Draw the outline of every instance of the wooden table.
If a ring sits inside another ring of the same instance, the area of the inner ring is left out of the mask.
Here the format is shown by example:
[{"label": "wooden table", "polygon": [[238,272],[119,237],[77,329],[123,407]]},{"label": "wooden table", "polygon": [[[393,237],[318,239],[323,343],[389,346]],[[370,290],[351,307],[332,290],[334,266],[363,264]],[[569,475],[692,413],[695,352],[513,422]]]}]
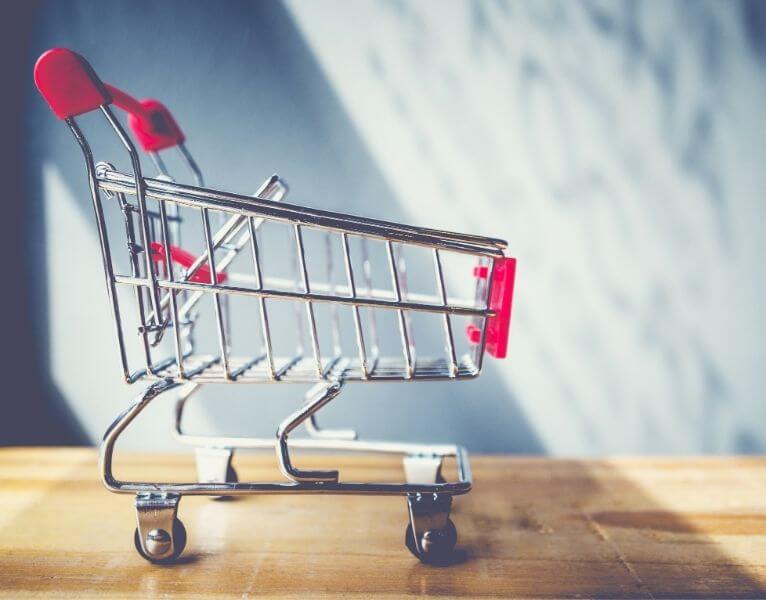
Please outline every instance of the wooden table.
[{"label": "wooden table", "polygon": [[[132,538],[135,521],[131,497],[109,494],[98,483],[95,451],[88,449],[1,449],[0,454],[0,596],[16,598],[46,593],[56,597],[153,597],[163,594],[193,597],[307,596],[311,594],[350,597],[436,595],[460,597],[534,597],[683,598],[766,597],[766,458],[642,459],[571,461],[538,458],[474,457],[474,492],[455,501],[452,517],[459,530],[458,564],[445,568],[422,566],[402,545],[406,519],[405,500],[396,497],[258,496],[226,501],[185,497],[178,512],[188,529],[189,541],[181,564],[163,568],[144,562],[134,551]],[[123,478],[193,479],[193,461],[186,455],[128,455],[117,458],[116,473]],[[401,479],[400,462],[387,458],[301,457],[300,466],[341,466],[342,479]],[[276,477],[269,456],[240,455],[235,458],[241,478]]]}]

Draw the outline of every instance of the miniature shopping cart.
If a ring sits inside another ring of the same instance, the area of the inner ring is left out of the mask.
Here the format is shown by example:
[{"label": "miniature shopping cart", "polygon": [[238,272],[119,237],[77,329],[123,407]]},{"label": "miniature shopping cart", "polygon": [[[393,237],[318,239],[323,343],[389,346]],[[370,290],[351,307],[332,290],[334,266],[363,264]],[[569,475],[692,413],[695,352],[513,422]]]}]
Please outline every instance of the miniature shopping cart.
[{"label": "miniature shopping cart", "polygon": [[[186,148],[184,136],[169,111],[156,100],[139,101],[101,81],[81,55],[59,47],[42,54],[35,67],[35,83],[55,114],[67,124],[84,155],[123,376],[127,383],[151,383],[105,433],[100,455],[101,478],[112,492],[135,494],[138,526],[134,534],[137,551],[149,561],[160,563],[175,561],[185,546],[186,532],[176,513],[182,495],[231,496],[262,493],[402,495],[407,499],[410,520],[405,537],[407,547],[425,563],[447,562],[458,536],[449,515],[453,496],[468,493],[473,482],[466,453],[461,447],[358,441],[353,431],[321,429],[314,418],[349,383],[471,380],[480,374],[485,351],[500,359],[506,355],[516,260],[504,256],[505,241],[392,223],[283,203],[288,187],[278,176],[271,176],[252,197],[204,188],[202,173]],[[205,384],[313,383],[302,405],[279,424],[275,438],[263,439],[185,434],[181,417],[189,398]],[[113,449],[119,436],[153,399],[172,390],[178,392],[175,425],[177,438],[196,447],[198,483],[121,482],[112,474]],[[293,465],[294,448],[403,454],[405,483],[340,481],[338,470],[306,470]],[[130,170],[125,174],[107,162],[95,163],[88,139],[75,117],[97,111],[105,118],[129,157]],[[273,450],[285,480],[276,482],[240,482],[231,462],[234,448]],[[470,260],[468,301],[447,292],[444,262],[450,256]],[[415,292],[405,266],[408,251],[427,254],[434,283],[431,293]],[[441,347],[435,356],[421,356],[415,342],[415,319],[425,316],[436,322]],[[143,177],[138,151],[110,107],[113,103],[128,113],[129,127],[160,173],[156,178]],[[176,147],[196,185],[176,183],[158,152]],[[288,251],[272,251],[264,232],[270,225],[287,231]],[[446,456],[455,460],[456,480],[447,482],[441,468]],[[287,266],[287,277],[268,271],[272,260]],[[465,321],[466,341],[452,334],[457,321]],[[286,352],[278,346],[289,333],[298,341]],[[394,351],[385,347],[383,333],[395,332]],[[310,437],[287,438],[302,423]],[[202,351],[206,330],[213,351]],[[381,251],[378,270],[373,255],[373,245]],[[383,316],[397,324],[382,331]],[[244,303],[245,311],[240,318],[233,304]],[[375,287],[382,270],[388,285]]]}]

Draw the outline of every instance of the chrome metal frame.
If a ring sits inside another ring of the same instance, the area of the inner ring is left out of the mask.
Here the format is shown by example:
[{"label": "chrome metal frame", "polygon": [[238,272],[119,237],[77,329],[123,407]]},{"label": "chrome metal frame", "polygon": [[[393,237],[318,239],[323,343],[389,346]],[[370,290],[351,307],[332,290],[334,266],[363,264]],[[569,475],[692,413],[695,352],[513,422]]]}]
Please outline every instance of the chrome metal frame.
[{"label": "chrome metal frame", "polygon": [[[183,143],[178,149],[197,185],[176,184],[158,153],[150,153],[160,177],[144,178],[136,149],[107,104],[99,108],[129,155],[133,174],[122,174],[106,162],[95,165],[90,147],[75,118],[65,119],[84,155],[123,376],[128,384],[144,381],[151,383],[106,431],[100,453],[101,478],[109,491],[137,494],[141,551],[146,556],[161,560],[176,551],[170,529],[181,495],[231,496],[258,493],[378,494],[407,496],[418,552],[429,519],[444,525],[451,504],[443,499],[468,492],[473,484],[466,450],[457,446],[358,441],[353,430],[324,430],[316,423],[316,413],[339,394],[346,383],[470,379],[481,374],[487,319],[495,314],[488,308],[494,259],[502,257],[506,243],[502,240],[441,231],[303,207],[282,202],[289,188],[276,175],[265,182],[253,197],[205,189],[200,169]],[[202,383],[314,383],[301,406],[282,421],[273,439],[189,435],[182,430],[183,409]],[[198,464],[208,464],[211,473],[192,483],[120,481],[112,471],[114,447],[119,437],[152,400],[171,391],[177,391],[175,434],[181,442],[198,447]],[[404,456],[406,482],[341,482],[338,471],[308,471],[293,466],[290,449],[394,453]],[[288,224],[293,234],[295,277],[287,281],[264,276],[257,231],[266,220]],[[255,298],[263,341],[262,350],[254,356],[232,357],[229,297],[236,295]],[[488,279],[477,283],[474,300],[454,299],[447,293],[441,255],[444,251],[473,255],[491,270]],[[273,450],[285,482],[238,482],[225,480],[234,448]],[[306,314],[297,313],[298,347],[294,356],[275,357],[268,304],[272,299],[293,301]],[[200,214],[205,248],[191,266],[182,270],[173,265],[171,243],[181,239],[181,208]],[[410,293],[407,284],[403,246],[425,247],[432,252],[437,289],[433,295]],[[443,320],[445,356],[432,358],[418,356],[410,317],[413,312],[437,313]],[[117,272],[113,258],[102,196],[117,203],[124,216],[130,274]],[[117,286],[134,289],[143,364],[139,369],[131,368]],[[213,299],[218,355],[195,354],[194,331],[199,301],[206,296]],[[309,276],[303,235],[308,227],[326,232],[326,283],[314,283]],[[397,314],[402,355],[381,357],[375,310],[392,310]],[[468,355],[457,357],[451,317],[469,317],[481,330],[481,340]],[[367,240],[381,240],[385,245],[392,289],[374,289]],[[330,304],[333,345],[332,356],[321,356],[314,305]],[[343,304],[352,308],[356,349],[347,355],[342,348],[338,307]],[[346,285],[333,284],[332,236],[340,238]],[[349,240],[361,238],[363,285],[356,282]],[[444,457],[456,457],[458,481],[444,482],[440,474]],[[245,250],[253,263],[251,273],[231,273],[230,263]],[[167,331],[172,331],[172,355],[157,359],[155,355]],[[150,246],[158,237],[165,251],[158,266]],[[289,435],[303,423],[311,438],[288,440]],[[359,311],[371,308],[366,331]],[[210,222],[213,211],[223,216],[217,229]],[[204,269],[209,273],[207,283],[194,277]],[[306,331],[310,342],[307,352],[302,345]]]},{"label": "chrome metal frame", "polygon": [[[400,454],[405,457],[440,458],[453,457],[457,460],[458,482],[434,483],[339,482],[337,470],[330,475],[325,472],[308,473],[298,470],[285,462],[290,457],[286,451],[287,436],[296,424],[323,406],[321,402],[305,405],[300,411],[300,419],[295,413],[283,421],[278,430],[276,440],[230,437],[191,436],[181,433],[180,422],[176,421],[176,432],[184,437],[185,442],[217,448],[266,449],[277,449],[278,462],[286,477],[293,481],[236,483],[228,482],[198,483],[125,482],[115,478],[112,468],[114,448],[119,437],[130,424],[156,397],[182,385],[170,380],[162,380],[153,384],[138,396],[125,412],[121,414],[107,431],[101,446],[99,463],[104,485],[112,492],[122,493],[158,492],[191,495],[233,496],[254,493],[284,493],[401,495],[445,493],[451,495],[461,495],[471,490],[472,476],[466,451],[462,447],[451,445],[429,445],[349,440],[296,439],[290,442],[290,447],[311,450],[342,450],[355,452]],[[337,384],[330,384],[333,396],[338,393]],[[331,400],[321,393],[322,399]]]}]

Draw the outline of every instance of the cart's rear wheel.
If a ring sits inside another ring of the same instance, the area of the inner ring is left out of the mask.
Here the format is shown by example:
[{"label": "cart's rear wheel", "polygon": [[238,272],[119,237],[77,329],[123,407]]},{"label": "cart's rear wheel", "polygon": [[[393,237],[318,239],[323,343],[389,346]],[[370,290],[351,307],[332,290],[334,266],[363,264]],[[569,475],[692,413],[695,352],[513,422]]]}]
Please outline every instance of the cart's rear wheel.
[{"label": "cart's rear wheel", "polygon": [[445,529],[439,530],[429,530],[424,533],[420,541],[421,550],[418,550],[413,529],[412,524],[408,524],[405,536],[405,543],[407,547],[421,562],[432,565],[444,565],[449,564],[452,558],[453,551],[457,541],[457,531],[453,522],[448,517]]},{"label": "cart's rear wheel", "polygon": [[[166,564],[174,562],[181,554],[185,547],[187,539],[187,533],[185,527],[180,519],[174,518],[172,538],[174,548],[171,554],[160,559],[146,553],[141,543],[140,534],[138,528],[135,529],[134,536],[134,544],[139,554],[148,561],[157,564]],[[165,530],[156,530],[149,533],[152,538],[149,542],[155,544],[160,548],[164,544],[169,542],[170,538]]]}]

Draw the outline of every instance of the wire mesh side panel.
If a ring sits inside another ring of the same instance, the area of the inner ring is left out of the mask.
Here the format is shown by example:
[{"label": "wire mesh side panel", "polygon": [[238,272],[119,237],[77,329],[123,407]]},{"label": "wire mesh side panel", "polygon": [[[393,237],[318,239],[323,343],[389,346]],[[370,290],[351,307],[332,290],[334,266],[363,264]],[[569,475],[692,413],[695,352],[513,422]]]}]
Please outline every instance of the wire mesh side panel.
[{"label": "wire mesh side panel", "polygon": [[[196,189],[197,198],[179,186],[158,190],[155,180],[147,180],[147,227],[142,227],[133,188],[115,182],[119,174],[98,181],[110,194],[103,202],[105,209],[121,213],[120,235],[128,254],[120,269],[114,260],[114,279],[120,288],[129,289],[136,330],[137,349],[128,354],[141,362],[132,379],[148,377],[198,380],[202,382],[307,382],[325,379],[363,381],[428,379],[476,377],[481,368],[482,346],[465,344],[461,329],[469,322],[483,330],[487,317],[488,284],[474,279],[471,272],[476,265],[490,265],[501,252],[470,251],[470,242],[445,243],[438,234],[411,235],[403,226],[383,228],[371,221],[346,216],[339,226],[330,212],[316,215],[290,206],[277,214],[257,200],[237,204],[217,192]],[[160,290],[157,311],[150,302],[153,280]],[[266,182],[258,192],[258,199],[269,199]],[[464,281],[453,294],[447,279]],[[151,253],[151,261],[142,260],[144,251]],[[452,263],[462,259],[458,274]]]}]

